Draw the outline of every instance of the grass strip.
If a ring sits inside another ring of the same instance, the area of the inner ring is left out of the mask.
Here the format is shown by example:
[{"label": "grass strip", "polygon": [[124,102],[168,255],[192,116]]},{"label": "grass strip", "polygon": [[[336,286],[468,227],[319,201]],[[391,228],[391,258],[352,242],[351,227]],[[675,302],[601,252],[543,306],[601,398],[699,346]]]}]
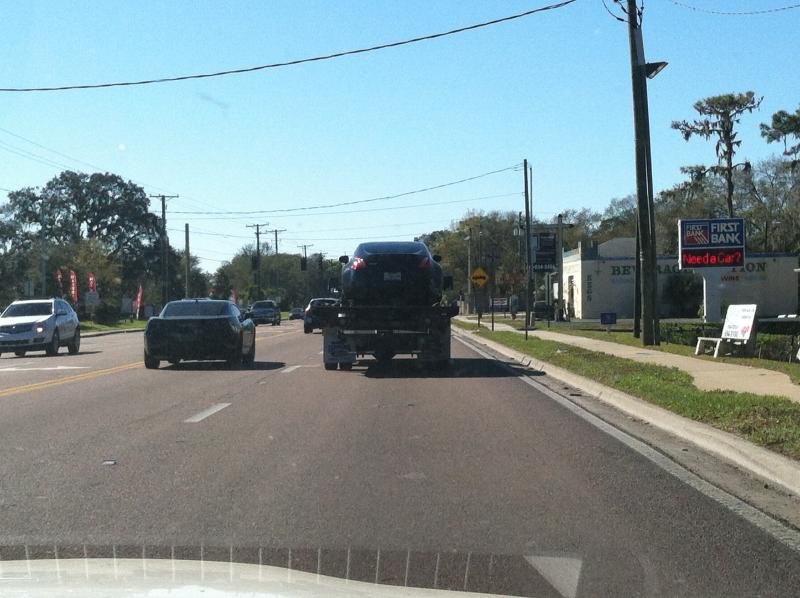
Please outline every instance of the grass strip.
[{"label": "grass strip", "polygon": [[85,333],[90,332],[101,332],[130,329],[132,330],[139,329],[143,329],[146,325],[147,321],[141,321],[135,320],[131,322],[127,320],[121,321],[114,324],[101,324],[86,320],[80,322],[81,331]]},{"label": "grass strip", "polygon": [[[735,434],[763,447],[796,459],[800,459],[800,404],[785,398],[727,391],[703,391],[696,388],[690,375],[678,369],[638,362],[565,344],[531,337],[527,342],[519,333],[481,330],[478,335],[502,344],[508,347],[642,399],[683,416]],[[475,328],[470,324],[464,326],[459,321],[456,326],[464,328]]]}]

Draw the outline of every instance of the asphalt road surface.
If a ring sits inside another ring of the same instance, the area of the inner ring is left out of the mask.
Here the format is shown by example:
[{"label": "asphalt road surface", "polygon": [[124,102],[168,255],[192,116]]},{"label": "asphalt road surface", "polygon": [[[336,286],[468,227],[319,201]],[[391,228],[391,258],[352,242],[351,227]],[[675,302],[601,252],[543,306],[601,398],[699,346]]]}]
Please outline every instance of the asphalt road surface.
[{"label": "asphalt road surface", "polygon": [[800,592],[800,552],[768,526],[758,525],[723,500],[716,499],[519,377],[519,373],[454,341],[454,361],[448,372],[427,371],[402,358],[385,367],[369,361],[347,372],[322,369],[320,334],[304,335],[299,322],[286,322],[280,327],[259,327],[255,367],[232,372],[215,363],[166,365],[155,371],[143,369],[141,333],[83,339],[81,355],[0,357],[0,558],[128,555],[259,562],[381,583],[530,596],[791,596]]}]

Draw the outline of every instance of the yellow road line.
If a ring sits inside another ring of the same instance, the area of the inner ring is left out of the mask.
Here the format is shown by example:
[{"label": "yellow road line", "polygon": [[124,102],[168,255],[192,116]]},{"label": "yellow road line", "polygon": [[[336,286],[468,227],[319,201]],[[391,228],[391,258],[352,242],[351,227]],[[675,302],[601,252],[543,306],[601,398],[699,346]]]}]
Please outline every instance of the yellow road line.
[{"label": "yellow road line", "polygon": [[93,371],[57,379],[51,380],[0,390],[0,398],[16,394],[33,391],[69,383],[91,379],[114,373],[142,367],[142,362],[141,361],[105,369]]}]

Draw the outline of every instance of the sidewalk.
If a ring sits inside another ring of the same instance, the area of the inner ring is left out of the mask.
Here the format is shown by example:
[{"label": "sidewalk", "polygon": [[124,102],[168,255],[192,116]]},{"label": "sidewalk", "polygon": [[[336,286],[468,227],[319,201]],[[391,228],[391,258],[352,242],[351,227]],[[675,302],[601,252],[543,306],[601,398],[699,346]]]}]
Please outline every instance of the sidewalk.
[{"label": "sidewalk", "polygon": [[[635,361],[677,368],[691,375],[697,388],[704,390],[728,390],[763,395],[781,396],[800,403],[800,386],[793,384],[788,375],[776,371],[688,357],[640,347],[634,347],[612,342],[541,330],[529,330],[528,335],[543,339],[554,341],[579,347],[588,350],[600,352]],[[523,334],[525,333],[506,324],[495,323],[495,331],[507,331]],[[475,324],[475,321],[458,316],[459,321]]]}]

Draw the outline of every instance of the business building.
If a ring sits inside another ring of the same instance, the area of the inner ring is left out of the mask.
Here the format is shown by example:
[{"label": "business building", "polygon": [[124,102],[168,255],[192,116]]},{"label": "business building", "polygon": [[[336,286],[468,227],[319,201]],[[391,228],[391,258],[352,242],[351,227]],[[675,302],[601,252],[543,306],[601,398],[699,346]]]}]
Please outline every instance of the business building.
[{"label": "business building", "polygon": [[[564,299],[571,318],[598,319],[601,312],[616,312],[619,318],[633,317],[634,299],[634,268],[635,238],[615,238],[602,244],[579,245],[576,249],[564,253],[563,264]],[[729,304],[757,303],[759,318],[798,312],[798,254],[778,253],[748,253],[743,267],[726,268],[721,271],[720,280],[723,312]],[[697,317],[702,301],[702,276],[698,271],[680,270],[677,256],[658,256],[657,261],[658,302],[660,317]]]}]

